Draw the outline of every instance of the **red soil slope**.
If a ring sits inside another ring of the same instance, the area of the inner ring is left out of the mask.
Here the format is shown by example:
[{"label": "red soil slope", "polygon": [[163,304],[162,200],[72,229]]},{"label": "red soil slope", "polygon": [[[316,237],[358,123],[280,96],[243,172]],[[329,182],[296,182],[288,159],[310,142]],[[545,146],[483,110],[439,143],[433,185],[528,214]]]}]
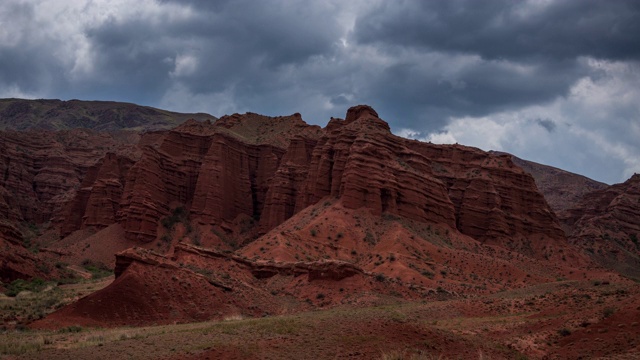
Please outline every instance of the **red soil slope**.
[{"label": "red soil slope", "polygon": [[378,279],[353,264],[334,260],[313,262],[254,262],[245,258],[183,244],[176,246],[174,256],[170,258],[139,248],[130,249],[118,254],[115,267],[116,279],[112,284],[32,324],[33,328],[57,328],[70,325],[95,326],[107,327],[112,326],[180,323],[224,318],[234,316],[257,316],[292,313],[307,309],[345,304],[371,305],[382,295],[392,293],[409,298],[419,298],[429,296],[430,292],[416,288],[409,289],[396,281]]}]

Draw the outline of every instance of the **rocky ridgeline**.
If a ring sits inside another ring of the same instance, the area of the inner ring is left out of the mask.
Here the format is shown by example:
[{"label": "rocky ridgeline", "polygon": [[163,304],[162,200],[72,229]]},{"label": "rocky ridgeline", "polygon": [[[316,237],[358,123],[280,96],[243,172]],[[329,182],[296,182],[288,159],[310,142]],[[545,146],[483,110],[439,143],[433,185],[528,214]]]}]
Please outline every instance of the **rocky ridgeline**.
[{"label": "rocky ridgeline", "polygon": [[479,240],[501,243],[518,241],[536,235],[562,241],[564,235],[531,177],[513,164],[509,158],[458,145],[433,145],[392,136],[388,126],[371,107],[360,105],[348,110],[346,119],[332,119],[325,129],[305,124],[299,114],[281,117],[268,117],[251,113],[226,116],[214,123],[190,120],[169,131],[154,131],[134,136],[81,130],[57,132],[3,132],[1,169],[4,175],[1,183],[0,215],[8,225],[23,222],[41,223],[52,220],[63,236],[87,227],[103,228],[118,221],[122,226],[128,239],[146,242],[158,239],[159,221],[178,207],[189,209],[192,218],[203,224],[217,225],[231,233],[237,232],[239,222],[255,224],[247,236],[254,237],[267,232],[303,209],[326,197],[339,198],[346,208],[368,207],[374,215],[388,213],[424,222],[445,224]]},{"label": "rocky ridgeline", "polygon": [[[269,117],[251,113],[226,116],[214,122],[189,120],[170,130],[101,133],[85,129],[54,132],[1,132],[0,153],[0,226],[4,238],[19,244],[18,224],[50,222],[64,236],[88,227],[100,229],[119,222],[127,239],[144,244],[158,239],[162,233],[161,221],[179,207],[187,210],[192,221],[221,228],[228,234],[244,237],[243,241],[250,241],[278,226],[304,209],[325,199],[339,200],[346,209],[366,208],[375,216],[386,214],[407,218],[421,223],[440,224],[483,242],[508,248],[539,258],[549,244],[563,246],[567,245],[565,232],[530,174],[515,164],[511,156],[459,145],[438,145],[400,138],[391,134],[388,124],[369,106],[361,105],[348,109],[345,120],[333,118],[324,129],[306,124],[299,115]],[[572,239],[582,239],[584,231],[604,238],[606,234],[587,229],[604,227],[598,221],[616,220],[620,224],[619,237],[626,232],[629,252],[633,232],[637,230],[637,202],[633,203],[634,186],[612,187],[587,195],[583,204],[563,215],[564,225]]]},{"label": "rocky ridgeline", "polygon": [[[346,208],[368,207],[374,214],[390,213],[423,222],[443,223],[477,239],[498,242],[538,235],[557,240],[565,238],[563,232],[531,177],[513,164],[508,156],[494,155],[472,148],[455,145],[432,145],[404,139],[391,134],[388,125],[368,106],[359,106],[349,109],[345,120],[332,119],[323,132],[304,124],[299,116],[272,118],[253,114],[228,116],[214,124],[191,121],[166,133],[154,143],[142,147],[142,157],[134,163],[110,155],[102,160],[92,175],[85,178],[63,226],[65,234],[85,226],[105,226],[117,220],[123,225],[128,238],[146,242],[156,240],[159,220],[169,215],[174,207],[186,207],[201,224],[217,225],[234,232],[239,221],[248,219],[257,223],[253,236],[267,232],[304,208],[328,196],[341,199]],[[255,142],[258,133],[272,135]],[[245,141],[246,136],[252,136],[255,141]],[[278,131],[288,129],[284,135]]]}]

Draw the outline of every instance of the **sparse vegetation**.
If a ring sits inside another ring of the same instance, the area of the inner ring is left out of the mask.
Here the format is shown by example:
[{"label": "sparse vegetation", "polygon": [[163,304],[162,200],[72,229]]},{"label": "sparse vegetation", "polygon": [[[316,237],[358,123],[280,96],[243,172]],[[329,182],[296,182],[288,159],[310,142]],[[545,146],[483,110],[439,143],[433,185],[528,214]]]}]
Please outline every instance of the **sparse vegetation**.
[{"label": "sparse vegetation", "polygon": [[39,278],[35,278],[30,281],[19,279],[15,280],[8,285],[6,289],[5,294],[10,297],[16,297],[20,292],[27,291],[34,292],[38,292],[42,291],[45,287],[47,285],[45,281]]},{"label": "sparse vegetation", "polygon": [[182,222],[187,222],[189,214],[187,210],[183,207],[177,207],[172,210],[170,215],[162,219],[161,223],[163,227],[171,231],[177,223]]},{"label": "sparse vegetation", "polygon": [[559,335],[565,337],[571,335],[572,332],[569,329],[565,328],[561,328],[563,329],[559,329],[558,332]]},{"label": "sparse vegetation", "polygon": [[371,245],[375,245],[377,243],[376,239],[372,233],[368,231],[367,231],[365,235],[364,240],[365,242]]},{"label": "sparse vegetation", "polygon": [[84,259],[81,264],[84,269],[88,271],[92,274],[92,278],[97,279],[107,277],[113,275],[113,270],[104,264],[100,262],[96,262],[90,259]]},{"label": "sparse vegetation", "polygon": [[[0,312],[2,315],[1,319],[5,325],[8,323],[16,323],[16,329],[20,328],[26,323],[40,319],[50,313],[74,300],[75,297],[85,295],[98,289],[96,280],[88,280],[77,284],[61,286],[52,281],[47,282],[37,279],[27,282],[23,280],[16,281],[14,285],[9,287],[12,292],[17,292],[18,296],[1,298],[0,296]],[[0,326],[0,333],[3,328]],[[0,346],[2,346],[2,341],[0,341]]]},{"label": "sparse vegetation", "polygon": [[616,309],[612,307],[607,307],[603,310],[603,314],[602,314],[604,318],[607,318],[613,315],[616,311]]},{"label": "sparse vegetation", "polygon": [[379,360],[446,360],[447,358],[440,355],[435,355],[420,353],[414,353],[404,352],[395,350],[388,352],[383,352],[379,358]]},{"label": "sparse vegetation", "polygon": [[82,327],[77,325],[72,325],[74,326],[70,326],[62,328],[57,332],[61,333],[78,333],[82,331],[83,329]]},{"label": "sparse vegetation", "polygon": [[435,275],[433,272],[426,270],[424,270],[420,273],[424,276],[428,278],[433,279]]}]

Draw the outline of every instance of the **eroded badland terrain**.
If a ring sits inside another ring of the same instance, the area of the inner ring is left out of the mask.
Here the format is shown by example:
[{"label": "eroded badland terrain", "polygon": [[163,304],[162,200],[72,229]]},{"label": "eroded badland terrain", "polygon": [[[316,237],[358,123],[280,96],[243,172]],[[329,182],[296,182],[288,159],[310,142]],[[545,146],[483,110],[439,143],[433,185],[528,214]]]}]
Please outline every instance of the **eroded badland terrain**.
[{"label": "eroded badland terrain", "polygon": [[349,358],[354,359],[634,359],[640,356],[640,174],[611,187],[572,173],[498,153],[460,145],[437,145],[397,137],[370,106],[350,107],[344,119],[332,118],[325,128],[309,125],[298,115],[272,117],[249,113],[215,118],[206,114],[180,114],[128,104],[94,102],[8,99],[0,101],[0,265],[2,330],[0,334],[0,354],[6,358],[301,359]]}]

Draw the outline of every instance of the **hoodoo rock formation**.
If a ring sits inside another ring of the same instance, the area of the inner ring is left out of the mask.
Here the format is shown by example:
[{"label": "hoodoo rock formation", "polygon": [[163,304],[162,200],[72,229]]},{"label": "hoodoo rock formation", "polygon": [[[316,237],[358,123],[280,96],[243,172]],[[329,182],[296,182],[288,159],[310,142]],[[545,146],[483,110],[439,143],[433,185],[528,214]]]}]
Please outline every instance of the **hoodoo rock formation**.
[{"label": "hoodoo rock formation", "polygon": [[116,155],[115,153],[108,153],[89,169],[73,201],[69,202],[61,217],[64,221],[60,230],[62,236],[66,236],[76,230],[90,226],[100,229],[116,222],[116,217],[120,204],[128,170],[134,163],[133,159]]},{"label": "hoodoo rock formation", "polygon": [[292,137],[289,147],[281,160],[280,165],[276,171],[265,195],[265,206],[260,218],[260,232],[264,233],[280,224],[292,216],[297,212],[296,207],[296,203],[303,193],[304,186],[309,176],[309,165],[312,157],[312,153],[317,143],[317,139],[301,136]]},{"label": "hoodoo rock formation", "polygon": [[446,188],[443,183],[434,177],[428,159],[408,149],[403,139],[392,135],[387,124],[378,118],[376,112],[368,106],[358,106],[348,110],[346,120],[332,119],[327,128],[327,134],[321,139],[313,152],[303,196],[299,198],[295,208],[299,210],[315,203],[326,196],[341,198],[345,207],[353,209],[367,207],[378,216],[385,212],[407,217],[419,221],[427,221],[447,224],[455,228],[453,205],[448,198]]},{"label": "hoodoo rock formation", "polygon": [[270,184],[293,135],[312,138],[319,136],[320,128],[306,125],[297,114],[287,117],[272,118],[249,113],[245,115],[234,115],[222,118],[214,124],[189,121],[166,134],[157,144],[146,146],[141,160],[134,165],[128,175],[119,214],[128,237],[145,242],[154,240],[157,235],[158,220],[170,214],[172,208],[181,207],[188,208],[195,219],[204,224],[214,224],[231,230],[238,217],[245,217],[254,221],[260,219]]}]

